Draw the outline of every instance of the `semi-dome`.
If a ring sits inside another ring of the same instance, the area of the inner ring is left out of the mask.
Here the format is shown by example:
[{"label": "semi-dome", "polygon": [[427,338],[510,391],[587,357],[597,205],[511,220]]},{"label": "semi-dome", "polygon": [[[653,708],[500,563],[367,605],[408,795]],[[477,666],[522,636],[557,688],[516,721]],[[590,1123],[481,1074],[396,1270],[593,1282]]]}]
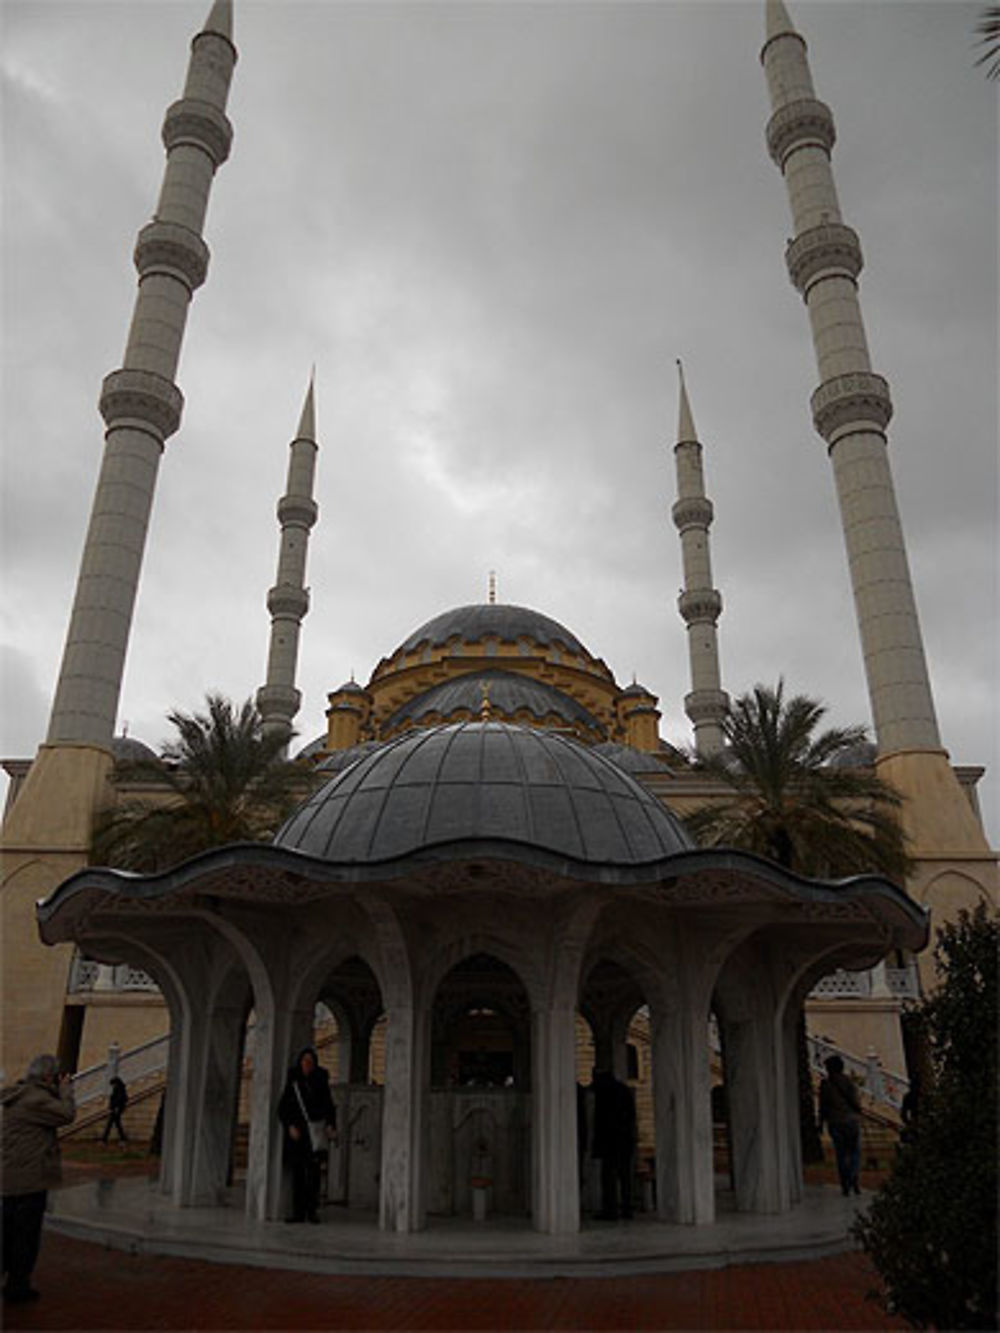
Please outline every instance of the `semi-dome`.
[{"label": "semi-dome", "polygon": [[522,638],[527,638],[543,646],[561,646],[573,654],[591,655],[574,634],[553,619],[532,609],[510,604],[492,603],[478,603],[451,609],[438,615],[414,631],[396,651],[401,653],[411,652],[422,645],[439,646],[456,637],[465,642],[477,642],[492,636],[503,642],[513,643]]},{"label": "semi-dome", "polygon": [[693,844],[675,816],[617,765],[559,733],[506,723],[481,721],[446,725],[412,732],[366,756],[317,791],[279,830],[274,845],[338,863],[381,862],[443,844],[476,840],[512,843],[556,853],[577,861],[608,865],[638,865],[690,849]]},{"label": "semi-dome", "polygon": [[115,762],[121,765],[144,763],[157,760],[158,756],[149,746],[137,738],[125,735],[117,735],[112,738],[111,745],[111,752]]},{"label": "semi-dome", "polygon": [[469,673],[441,683],[405,702],[385,723],[385,730],[390,733],[405,722],[419,724],[426,718],[436,715],[442,719],[449,719],[463,709],[476,716],[484,706],[484,695],[492,712],[511,718],[523,710],[540,721],[553,716],[570,725],[579,725],[592,734],[601,735],[605,730],[591,712],[565,692],[525,674],[498,670]]}]

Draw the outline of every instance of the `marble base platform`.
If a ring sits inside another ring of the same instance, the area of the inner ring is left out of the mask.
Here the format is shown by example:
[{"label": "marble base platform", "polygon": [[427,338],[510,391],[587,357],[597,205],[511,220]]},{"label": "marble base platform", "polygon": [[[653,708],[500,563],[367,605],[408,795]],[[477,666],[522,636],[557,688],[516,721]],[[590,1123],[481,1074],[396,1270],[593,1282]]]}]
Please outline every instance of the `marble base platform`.
[{"label": "marble base platform", "polygon": [[547,1236],[532,1230],[527,1221],[493,1216],[478,1224],[470,1218],[432,1219],[425,1230],[405,1235],[378,1230],[375,1216],[329,1204],[322,1209],[320,1226],[254,1221],[243,1213],[242,1189],[234,1188],[224,1207],[179,1209],[168,1203],[151,1182],[124,1178],[68,1187],[52,1193],[45,1225],[62,1234],[135,1253],[170,1255],[216,1262],[339,1274],[493,1277],[606,1276],[716,1268],[737,1264],[815,1259],[854,1248],[847,1231],[866,1199],[845,1199],[834,1186],[808,1186],[803,1202],[791,1212],[771,1217],[737,1213],[727,1191],[717,1197],[717,1222],[703,1227],[670,1225],[641,1214],[629,1222],[586,1221],[576,1236]]}]

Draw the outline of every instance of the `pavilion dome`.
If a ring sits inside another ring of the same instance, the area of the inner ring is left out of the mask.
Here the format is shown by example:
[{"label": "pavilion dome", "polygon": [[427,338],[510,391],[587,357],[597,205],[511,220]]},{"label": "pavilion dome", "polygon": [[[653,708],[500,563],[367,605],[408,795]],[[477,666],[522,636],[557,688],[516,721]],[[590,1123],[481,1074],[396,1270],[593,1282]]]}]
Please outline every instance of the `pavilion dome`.
[{"label": "pavilion dome", "polygon": [[514,844],[559,854],[579,862],[609,865],[638,865],[688,850],[694,845],[675,816],[615,763],[559,733],[506,723],[481,721],[450,724],[411,732],[363,757],[317,791],[289,819],[274,838],[275,845],[338,863],[378,863],[436,846],[473,841]]}]

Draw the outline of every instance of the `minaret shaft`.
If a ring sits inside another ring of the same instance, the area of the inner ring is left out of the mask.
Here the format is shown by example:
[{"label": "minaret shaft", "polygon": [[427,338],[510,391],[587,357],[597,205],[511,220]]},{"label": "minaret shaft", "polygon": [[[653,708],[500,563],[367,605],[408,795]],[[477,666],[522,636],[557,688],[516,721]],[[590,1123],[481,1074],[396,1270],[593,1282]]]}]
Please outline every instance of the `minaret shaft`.
[{"label": "minaret shaft", "polygon": [[893,412],[886,380],[872,372],[856,284],[863,262],[857,234],[842,222],[830,161],[835,135],[832,114],[814,95],[804,40],[792,29],[783,5],[769,6],[768,39],[762,52],[773,110],[767,133],[769,149],[785,178],[796,233],[785,252],[790,276],[807,305],[821,384],[811,398],[815,427],[829,445],[846,545],[874,724],[880,752],[941,747],[886,444],[885,428]]},{"label": "minaret shaft", "polygon": [[208,250],[200,235],[214,173],[228,155],[232,132],[224,111],[237,51],[220,28],[230,6],[217,4],[206,28],[193,39],[184,97],[168,109],[162,130],[168,158],[155,218],[139,232],[134,257],[140,281],[122,367],[105,377],[99,406],[107,427],[104,456],[93,503],[48,734],[48,743],[72,742],[108,745],[113,735],[127,646],[159,463],[165,441],[179,427],[184,398],[174,381],[191,296],[207,275]]},{"label": "minaret shaft", "polygon": [[722,723],[728,708],[728,697],[721,687],[717,633],[717,622],[722,609],[721,594],[713,587],[709,533],[714,511],[705,491],[701,442],[697,438],[682,376],[680,388],[680,408],[675,460],[678,498],[672,509],[672,517],[681,541],[684,588],[678,600],[678,610],[687,627],[692,692],[685,696],[685,710],[693,726],[697,752],[704,756],[722,750],[724,739]]},{"label": "minaret shaft", "polygon": [[279,501],[277,511],[281,532],[275,585],[269,590],[267,602],[272,622],[265,684],[257,692],[256,701],[263,720],[264,734],[279,734],[287,739],[292,733],[292,720],[300,707],[301,695],[295,685],[301,624],[310,607],[305,577],[309,535],[319,515],[313,496],[317,445],[314,439],[314,388],[310,383],[296,439],[291,442],[285,495]]}]

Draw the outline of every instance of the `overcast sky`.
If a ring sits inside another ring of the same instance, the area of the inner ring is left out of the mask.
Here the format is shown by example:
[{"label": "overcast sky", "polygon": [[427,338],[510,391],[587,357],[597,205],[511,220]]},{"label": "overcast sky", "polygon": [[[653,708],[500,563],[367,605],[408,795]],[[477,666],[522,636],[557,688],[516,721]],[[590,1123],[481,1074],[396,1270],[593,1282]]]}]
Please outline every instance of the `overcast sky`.
[{"label": "overcast sky", "polygon": [[[418,625],[447,607],[485,599],[489,569],[498,572],[499,600],[531,605],[567,625],[626,682],[634,675],[661,698],[663,736],[686,743],[687,638],[675,606],[681,578],[679,540],[670,520],[677,399],[674,357],[682,356],[716,516],[712,537],[723,683],[732,694],[775,679],[827,701],[833,723],[871,722],[831,470],[807,406],[817,378],[805,308],[786,278],[782,252],[791,228],[784,184],[764,148],[763,3],[355,3],[236,0],[233,156],[216,177],[205,233],[214,258],[191,312],[177,379],[186,397],[184,422],[163,456],[122,694],[118,726],[158,747],[169,707],[196,708],[208,689],[242,699],[263,682],[278,538],[275,514],[311,363],[317,363],[318,521],[308,555],[312,605],[300,642],[298,731],[306,742],[325,730],[326,694],[354,673],[360,681]],[[860,291],[874,364],[892,385],[891,457],[943,737],[954,761],[989,765],[986,801],[997,804],[997,90],[974,65],[977,4],[793,2],[788,6],[808,42],[818,95],[832,106],[839,134],[833,162],[845,219],[859,231],[866,260]],[[135,292],[133,238],[152,212],[163,170],[159,123],[182,86],[189,44],[209,1],[6,0],[3,6],[3,756],[30,756],[45,732],[103,440],[96,399],[103,374],[120,365]]]}]

